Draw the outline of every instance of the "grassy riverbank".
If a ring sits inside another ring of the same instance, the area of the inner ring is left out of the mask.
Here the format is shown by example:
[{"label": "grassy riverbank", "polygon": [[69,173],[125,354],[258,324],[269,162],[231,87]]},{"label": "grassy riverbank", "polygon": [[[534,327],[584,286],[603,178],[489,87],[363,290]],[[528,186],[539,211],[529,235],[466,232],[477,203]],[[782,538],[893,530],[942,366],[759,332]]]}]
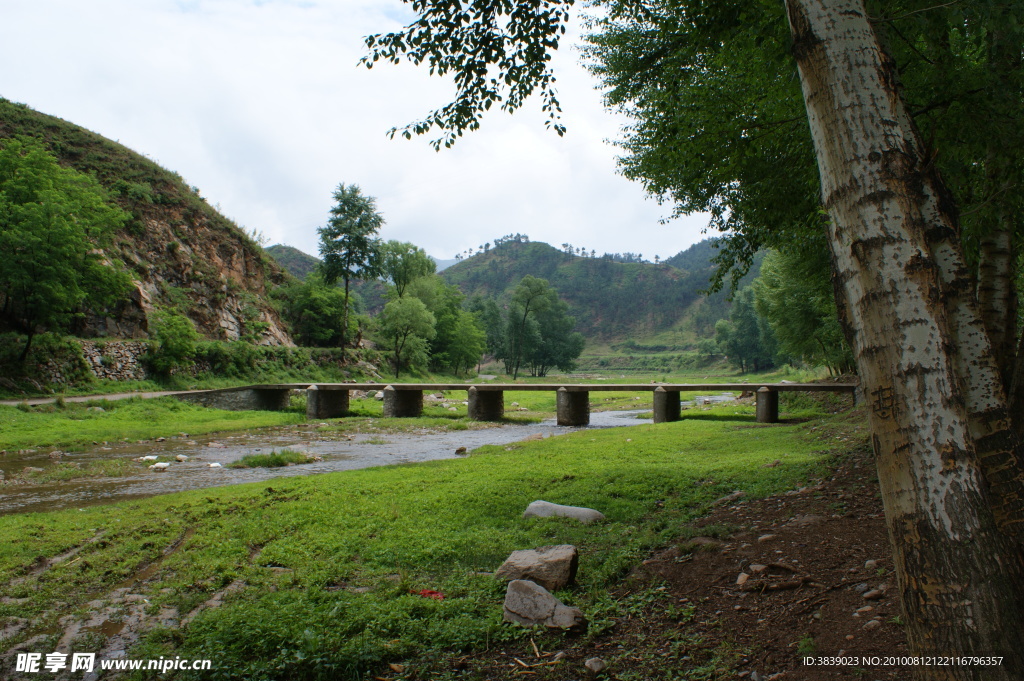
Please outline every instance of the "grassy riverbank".
[{"label": "grassy riverbank", "polygon": [[[527,634],[500,620],[504,587],[488,576],[512,550],[570,542],[582,551],[578,587],[558,595],[586,612],[593,637],[627,613],[607,592],[652,549],[679,535],[686,522],[704,513],[712,500],[739,488],[754,498],[790,489],[824,473],[823,463],[834,448],[847,446],[860,420],[825,416],[802,424],[756,425],[752,408],[732,405],[685,412],[682,422],[624,429],[585,431],[502,447],[485,447],[462,459],[355,471],[204,490],[75,511],[0,517],[0,535],[13,540],[0,544],[0,581],[8,598],[0,603],[0,625],[19,617],[29,622],[8,641],[12,644],[38,633],[31,649],[49,653],[68,625],[56,619],[71,612],[81,621],[110,609],[109,620],[128,619],[123,589],[147,599],[139,605],[155,623],[128,656],[138,658],[177,656],[213,659],[214,671],[200,678],[263,679],[358,678],[391,662],[404,664],[410,678],[447,678],[453,654]],[[608,521],[587,527],[562,519],[522,520],[522,508],[535,499],[598,508]],[[79,635],[90,638],[75,650],[100,650],[104,642],[92,629]],[[550,647],[561,634],[535,634],[539,646]],[[422,588],[444,592],[440,602],[417,595]]]}]

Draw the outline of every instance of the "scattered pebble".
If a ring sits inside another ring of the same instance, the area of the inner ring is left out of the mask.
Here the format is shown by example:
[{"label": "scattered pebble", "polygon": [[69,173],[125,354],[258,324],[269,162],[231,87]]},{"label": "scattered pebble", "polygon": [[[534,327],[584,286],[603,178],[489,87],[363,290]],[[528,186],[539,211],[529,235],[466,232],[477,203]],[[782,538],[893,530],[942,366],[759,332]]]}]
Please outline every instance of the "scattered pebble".
[{"label": "scattered pebble", "polygon": [[605,670],[607,666],[605,662],[600,657],[594,657],[585,661],[584,665],[590,672],[596,675]]}]

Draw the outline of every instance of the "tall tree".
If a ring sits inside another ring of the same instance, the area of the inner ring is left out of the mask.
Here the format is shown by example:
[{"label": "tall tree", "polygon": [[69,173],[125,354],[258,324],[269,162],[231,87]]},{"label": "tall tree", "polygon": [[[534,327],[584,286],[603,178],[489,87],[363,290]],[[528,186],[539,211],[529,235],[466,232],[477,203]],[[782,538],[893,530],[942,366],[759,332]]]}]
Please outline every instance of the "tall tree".
[{"label": "tall tree", "polygon": [[545,309],[535,313],[539,337],[535,347],[526,356],[532,376],[545,376],[553,367],[563,371],[572,371],[575,367],[575,361],[583,351],[585,344],[584,335],[574,331],[576,319],[568,314],[568,305],[565,301],[555,298]]},{"label": "tall tree", "polygon": [[815,366],[825,366],[833,376],[854,372],[854,360],[838,319],[830,277],[830,264],[815,261],[819,256],[817,249],[801,253],[794,250],[785,252],[771,250],[765,258],[758,277],[752,285],[756,310],[759,316],[767,320],[778,342],[780,352]]},{"label": "tall tree", "polygon": [[395,292],[399,298],[403,297],[406,289],[411,282],[421,277],[432,274],[436,271],[436,263],[428,256],[424,250],[410,243],[392,240],[384,243],[381,248],[381,272],[383,277],[394,286]]},{"label": "tall tree", "polygon": [[512,371],[513,381],[517,378],[520,369],[536,342],[531,340],[535,332],[539,342],[539,329],[531,333],[531,319],[536,325],[536,315],[549,309],[557,300],[557,295],[546,280],[526,275],[517,286],[512,295],[512,303],[509,316],[509,325],[508,358]]},{"label": "tall tree", "polygon": [[378,316],[377,320],[380,336],[391,349],[392,358],[396,380],[400,375],[400,370],[403,364],[414,364],[427,359],[427,343],[435,334],[434,324],[435,320],[422,301],[413,297],[404,297],[388,303]]},{"label": "tall tree", "polygon": [[332,195],[336,203],[331,210],[327,225],[318,229],[320,240],[321,271],[325,282],[333,286],[340,278],[344,283],[344,306],[341,330],[341,348],[346,347],[349,314],[350,282],[355,279],[371,279],[380,275],[380,240],[375,236],[384,223],[384,219],[377,210],[375,198],[363,195],[357,185],[340,184]]},{"label": "tall tree", "polygon": [[[1015,624],[1024,603],[1024,584],[1019,543],[1024,493],[1018,441],[1009,421],[1005,386],[961,248],[955,203],[936,171],[934,150],[925,145],[902,97],[894,64],[883,48],[861,0],[786,0],[785,7],[818,174],[821,203],[827,211],[827,241],[837,272],[837,298],[867,394],[882,493],[914,652],[927,655],[970,655],[986,650],[1005,657],[1003,667],[916,667],[919,679],[1020,679],[1024,673],[1019,653],[1024,646],[1024,629]],[[401,33],[368,38],[372,59],[409,57],[442,72],[455,71],[459,88],[456,102],[413,131],[424,132],[436,124],[449,131],[447,139],[474,127],[504,82],[518,94],[550,82],[547,59],[563,26],[566,3],[554,0],[518,4],[481,0],[463,5],[453,0],[416,3],[421,18]],[[759,44],[747,29],[743,10],[771,5],[738,1],[717,3],[665,3],[677,10],[678,22],[693,25],[696,19],[682,10],[721,7],[735,11],[724,37],[715,25],[695,36],[726,51]],[[1011,101],[1019,106],[1020,21],[992,22],[991,16],[976,25],[961,19],[956,32],[945,26],[946,39],[1001,29],[1016,35],[1005,72],[1013,78]],[[992,15],[1022,11],[1020,3],[988,2],[917,6],[907,16],[953,7],[953,12],[980,5]],[[741,140],[778,121],[766,118],[744,122]],[[707,69],[707,62],[683,61],[667,75]],[[532,71],[506,60],[509,51],[536,65]],[[988,148],[1018,169],[995,140]],[[622,2],[643,14],[654,4]],[[654,63],[667,56],[640,48]],[[942,29],[921,36],[942,37]],[[712,188],[711,200],[723,200]]]},{"label": "tall tree", "polygon": [[22,361],[27,357],[34,335],[40,330],[61,328],[85,306],[100,306],[112,304],[122,297],[130,286],[130,278],[124,271],[110,266],[99,249],[114,231],[128,220],[128,214],[108,202],[106,194],[94,178],[61,166],[38,140],[19,138],[0,143],[0,254],[0,322],[25,333],[28,337],[20,357]]}]

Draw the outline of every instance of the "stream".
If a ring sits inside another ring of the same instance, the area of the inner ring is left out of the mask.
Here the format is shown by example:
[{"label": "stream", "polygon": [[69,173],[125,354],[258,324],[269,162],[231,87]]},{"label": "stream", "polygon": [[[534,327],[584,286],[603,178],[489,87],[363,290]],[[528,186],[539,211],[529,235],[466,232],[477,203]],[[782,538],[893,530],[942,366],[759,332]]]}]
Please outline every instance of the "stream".
[{"label": "stream", "polygon": [[[52,446],[20,454],[15,452],[0,458],[0,467],[7,472],[7,480],[0,483],[0,514],[60,510],[209,487],[263,481],[280,477],[316,474],[378,466],[463,457],[456,450],[465,447],[467,453],[483,445],[498,445],[581,430],[637,425],[653,422],[637,416],[649,410],[591,412],[591,424],[583,428],[558,427],[554,418],[535,424],[494,426],[461,431],[437,432],[426,430],[395,433],[320,434],[313,428],[298,426],[202,436],[174,436],[161,441],[150,440],[137,443],[116,443],[64,454],[58,459],[51,458]],[[172,463],[166,471],[155,471],[140,463],[137,470],[118,477],[85,477],[53,482],[19,482],[11,477],[26,467],[47,469],[58,461],[83,463],[112,458],[133,459],[143,456],[157,456]],[[228,464],[248,454],[266,454],[286,448],[323,459],[315,462],[276,468],[227,468]],[[731,393],[697,398],[697,403],[731,401],[736,397]],[[185,462],[174,461],[179,454],[189,457]],[[209,467],[217,462],[224,467]]]}]

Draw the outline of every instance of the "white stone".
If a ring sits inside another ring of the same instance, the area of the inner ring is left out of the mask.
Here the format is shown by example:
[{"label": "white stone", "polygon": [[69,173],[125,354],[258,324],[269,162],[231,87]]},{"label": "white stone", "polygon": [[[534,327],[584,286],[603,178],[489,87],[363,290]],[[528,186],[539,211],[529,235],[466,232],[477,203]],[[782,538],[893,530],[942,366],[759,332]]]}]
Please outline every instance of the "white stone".
[{"label": "white stone", "polygon": [[574,581],[578,565],[578,550],[572,545],[542,546],[532,550],[521,550],[513,552],[499,568],[495,574],[496,579],[517,580],[525,579],[535,582],[549,591],[555,591],[566,587]]},{"label": "white stone", "polygon": [[566,517],[575,519],[586,524],[598,520],[604,520],[605,516],[597,510],[587,508],[562,505],[540,500],[536,500],[528,505],[523,514],[523,518],[538,517]]},{"label": "white stone", "polygon": [[578,608],[567,606],[552,595],[544,588],[530,581],[524,580],[514,580],[509,583],[506,593],[503,615],[505,620],[527,626],[543,626],[551,628],[576,628],[585,626],[586,620],[582,612]]}]

